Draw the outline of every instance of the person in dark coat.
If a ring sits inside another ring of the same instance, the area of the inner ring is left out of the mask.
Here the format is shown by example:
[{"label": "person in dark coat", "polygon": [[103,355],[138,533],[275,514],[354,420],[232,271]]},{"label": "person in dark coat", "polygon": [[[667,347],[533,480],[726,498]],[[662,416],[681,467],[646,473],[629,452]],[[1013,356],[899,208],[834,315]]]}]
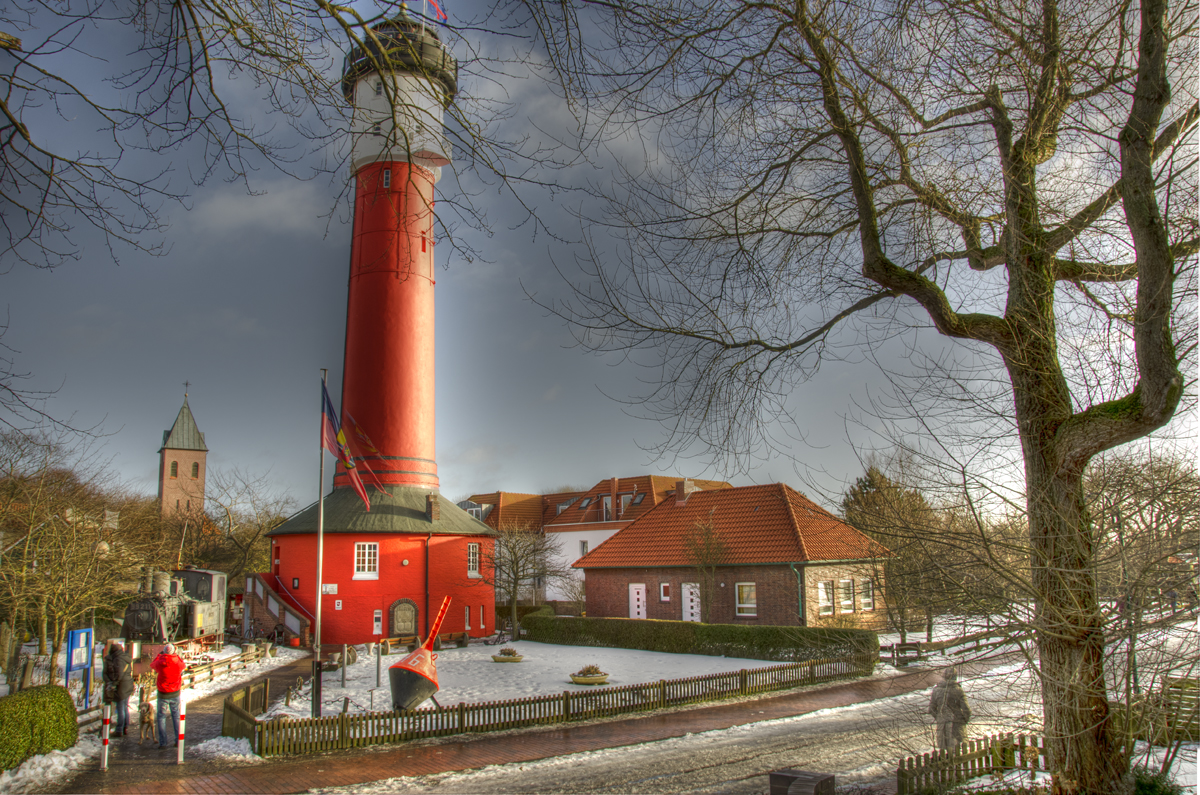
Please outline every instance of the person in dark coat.
[{"label": "person in dark coat", "polygon": [[958,748],[966,739],[966,727],[971,717],[971,711],[962,687],[958,684],[956,670],[952,667],[946,669],[943,675],[943,681],[934,687],[931,696],[929,712],[934,718],[937,727],[936,742],[938,750],[952,750]]},{"label": "person in dark coat", "polygon": [[134,690],[131,658],[120,643],[113,643],[104,661],[103,672],[105,702],[115,704],[116,710],[116,723],[113,736],[124,736],[128,733],[129,713],[129,699]]}]

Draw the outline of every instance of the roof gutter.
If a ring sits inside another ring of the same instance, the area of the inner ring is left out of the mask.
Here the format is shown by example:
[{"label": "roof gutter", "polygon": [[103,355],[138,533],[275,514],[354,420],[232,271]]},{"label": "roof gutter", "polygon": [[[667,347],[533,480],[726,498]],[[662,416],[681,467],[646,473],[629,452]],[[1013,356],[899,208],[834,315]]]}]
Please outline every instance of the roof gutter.
[{"label": "roof gutter", "polygon": [[808,627],[805,598],[805,591],[803,577],[803,570],[804,564],[800,562],[801,569],[796,569],[797,563],[788,563],[789,566],[795,575],[797,580],[799,621],[801,626]]}]

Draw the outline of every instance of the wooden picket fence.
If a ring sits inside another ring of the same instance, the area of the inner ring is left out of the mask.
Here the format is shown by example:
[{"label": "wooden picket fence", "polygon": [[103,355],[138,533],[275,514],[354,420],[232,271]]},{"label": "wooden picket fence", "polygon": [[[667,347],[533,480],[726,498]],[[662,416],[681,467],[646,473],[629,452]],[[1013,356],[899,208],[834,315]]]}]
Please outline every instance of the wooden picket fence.
[{"label": "wooden picket fence", "polygon": [[1019,769],[1034,772],[1047,770],[1047,758],[1044,739],[1036,736],[1016,735],[1008,733],[968,741],[955,750],[942,750],[900,760],[897,769],[897,795],[917,795],[927,790],[939,792],[974,778]]},{"label": "wooden picket fence", "polygon": [[460,734],[512,729],[624,714],[773,691],[867,675],[874,669],[875,653],[856,653],[841,659],[818,660],[650,683],[610,687],[494,702],[459,703],[456,707],[342,714],[318,718],[258,720],[227,698],[224,711],[231,716],[223,724],[223,735],[249,738],[255,752],[261,756],[310,753]]}]

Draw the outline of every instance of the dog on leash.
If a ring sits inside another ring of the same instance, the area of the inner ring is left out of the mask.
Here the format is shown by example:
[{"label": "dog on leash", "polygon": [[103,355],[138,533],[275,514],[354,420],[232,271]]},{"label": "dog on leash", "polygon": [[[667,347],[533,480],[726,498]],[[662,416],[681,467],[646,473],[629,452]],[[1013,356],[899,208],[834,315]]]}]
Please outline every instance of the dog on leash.
[{"label": "dog on leash", "polygon": [[148,701],[143,698],[140,701],[138,710],[140,731],[139,744],[143,743],[148,736],[153,745],[157,741],[156,718],[156,708],[154,703]]}]

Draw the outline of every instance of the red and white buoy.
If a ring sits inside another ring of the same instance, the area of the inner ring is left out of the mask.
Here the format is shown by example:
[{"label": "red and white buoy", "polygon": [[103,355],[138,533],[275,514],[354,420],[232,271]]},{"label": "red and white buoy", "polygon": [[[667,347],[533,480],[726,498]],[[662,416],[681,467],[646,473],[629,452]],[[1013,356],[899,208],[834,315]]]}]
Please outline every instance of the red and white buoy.
[{"label": "red and white buoy", "polygon": [[398,710],[413,709],[434,695],[439,688],[436,666],[437,655],[433,650],[441,626],[451,600],[448,595],[444,600],[426,641],[413,652],[389,668],[389,679],[393,709]]}]

